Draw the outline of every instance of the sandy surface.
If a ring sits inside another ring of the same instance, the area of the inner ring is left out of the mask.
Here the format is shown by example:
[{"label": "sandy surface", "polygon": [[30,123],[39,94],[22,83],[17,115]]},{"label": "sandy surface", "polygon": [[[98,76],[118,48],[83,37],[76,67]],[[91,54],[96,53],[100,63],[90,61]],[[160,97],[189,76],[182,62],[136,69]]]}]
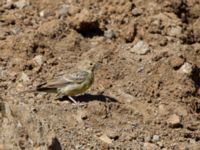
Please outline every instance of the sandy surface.
[{"label": "sandy surface", "polygon": [[[29,150],[41,150],[45,149],[56,150],[83,149],[100,149],[169,150],[200,150],[200,8],[200,0],[108,0],[67,0],[63,3],[63,0],[0,0],[0,6],[0,138],[0,150],[16,150],[20,149]],[[30,93],[18,94],[22,91],[30,88],[63,72],[75,69],[77,64],[85,59],[89,59],[101,65],[95,72],[95,82],[88,92],[74,98],[85,105],[77,109],[66,97],[58,99],[56,95],[42,93],[38,94]]]}]

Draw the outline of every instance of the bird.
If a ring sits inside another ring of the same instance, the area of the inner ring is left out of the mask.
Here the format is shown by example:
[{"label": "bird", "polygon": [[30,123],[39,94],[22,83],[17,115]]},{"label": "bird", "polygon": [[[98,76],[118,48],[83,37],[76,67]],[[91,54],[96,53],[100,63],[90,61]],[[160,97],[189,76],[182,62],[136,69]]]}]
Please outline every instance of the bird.
[{"label": "bird", "polygon": [[94,81],[94,72],[96,64],[92,61],[88,60],[82,63],[75,72],[71,72],[64,74],[62,74],[49,81],[47,81],[41,84],[37,85],[35,89],[25,91],[28,92],[41,92],[52,93],[56,93],[59,95],[63,95],[68,96],[68,97],[73,103],[78,104],[76,100],[72,97],[78,95],[85,92],[86,91],[90,88]]}]

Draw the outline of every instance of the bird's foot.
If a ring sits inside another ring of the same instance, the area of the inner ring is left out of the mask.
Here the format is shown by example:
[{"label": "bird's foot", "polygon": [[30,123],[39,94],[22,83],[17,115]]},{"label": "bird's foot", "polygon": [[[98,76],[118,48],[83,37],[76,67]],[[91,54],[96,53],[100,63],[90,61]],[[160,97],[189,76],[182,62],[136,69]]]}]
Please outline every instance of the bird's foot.
[{"label": "bird's foot", "polygon": [[75,99],[70,96],[68,96],[69,98],[73,103],[72,105],[78,106],[76,107],[87,105],[85,103],[81,103],[76,101]]}]

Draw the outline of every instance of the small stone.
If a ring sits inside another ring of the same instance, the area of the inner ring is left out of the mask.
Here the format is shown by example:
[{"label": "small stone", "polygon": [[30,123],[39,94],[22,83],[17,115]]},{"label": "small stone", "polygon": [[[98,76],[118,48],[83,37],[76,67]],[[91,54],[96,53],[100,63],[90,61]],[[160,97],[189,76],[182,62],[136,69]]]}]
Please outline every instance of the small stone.
[{"label": "small stone", "polygon": [[16,28],[15,26],[12,30],[12,33],[15,35],[22,31],[22,28],[18,26]]},{"label": "small stone", "polygon": [[182,58],[178,56],[173,56],[175,57],[171,57],[170,61],[170,65],[176,70],[178,69],[183,65],[185,60]]},{"label": "small stone", "polygon": [[38,33],[42,34],[43,35],[49,36],[53,36],[60,31],[61,25],[59,20],[51,20],[46,22],[43,23],[43,25],[42,23],[38,29]]},{"label": "small stone", "polygon": [[13,120],[12,110],[11,109],[8,103],[5,103],[5,111],[6,115],[9,120]]},{"label": "small stone", "polygon": [[120,99],[124,102],[129,103],[133,101],[134,101],[135,97],[127,93],[123,90],[122,89],[118,89],[119,96],[119,100]]},{"label": "small stone", "polygon": [[35,61],[38,65],[42,65],[44,63],[44,59],[42,55],[38,55],[36,56],[35,56],[33,60],[34,60],[34,63]]},{"label": "small stone", "polygon": [[108,131],[107,133],[106,131],[106,135],[111,139],[116,140],[119,138],[119,133],[117,132],[112,131]]},{"label": "small stone", "polygon": [[145,144],[144,142],[143,149],[146,150],[158,150],[160,148],[158,146],[152,143],[150,143],[146,142]]},{"label": "small stone", "polygon": [[77,19],[80,20],[80,23],[87,22],[91,22],[91,19],[93,14],[90,14],[92,13],[88,10],[90,9],[83,8],[79,14],[78,13]]},{"label": "small stone", "polygon": [[15,6],[20,9],[24,9],[23,8],[30,5],[30,3],[28,1],[24,0],[20,0],[16,2],[15,1],[14,6]]},{"label": "small stone", "polygon": [[22,125],[19,120],[16,126],[18,128],[22,128]]},{"label": "small stone", "polygon": [[172,115],[168,118],[167,122],[169,126],[169,127],[174,128],[178,128],[182,127],[181,120],[181,119],[178,115],[174,114]]},{"label": "small stone", "polygon": [[169,36],[178,37],[181,35],[182,29],[180,26],[175,26],[177,27],[171,27],[168,33]]},{"label": "small stone", "polygon": [[58,16],[61,17],[65,17],[69,12],[69,6],[65,4],[63,6],[62,4],[58,11]]},{"label": "small stone", "polygon": [[112,39],[116,37],[115,32],[113,30],[109,29],[110,30],[104,31],[104,37],[106,37],[108,39]]},{"label": "small stone", "polygon": [[104,134],[98,138],[101,138],[99,139],[106,143],[111,144],[112,144],[112,139],[111,139],[105,134]]},{"label": "small stone", "polygon": [[160,104],[158,107],[158,111],[159,115],[162,115],[160,116],[164,115],[163,116],[166,115],[169,113],[168,110],[167,110],[165,105],[164,104]]},{"label": "small stone", "polygon": [[45,11],[46,10],[43,10],[39,12],[39,16],[42,17],[44,17]]},{"label": "small stone", "polygon": [[194,139],[189,139],[189,141],[191,144],[195,144],[196,142],[196,140]]},{"label": "small stone", "polygon": [[78,144],[76,144],[75,146],[75,150],[76,148],[77,150],[82,148],[82,145]]},{"label": "small stone", "polygon": [[50,16],[54,15],[52,11],[51,13],[50,11],[46,9],[39,12],[39,14],[40,17],[46,18]]},{"label": "small stone", "polygon": [[135,8],[133,9],[132,10],[132,15],[134,16],[138,16],[142,15],[143,11],[143,10],[139,8]]},{"label": "small stone", "polygon": [[22,71],[20,79],[18,79],[24,82],[29,82],[30,80],[28,76],[28,75],[23,72]]},{"label": "small stone", "polygon": [[152,139],[153,142],[158,142],[160,139],[161,138],[157,135],[154,135]]},{"label": "small stone", "polygon": [[2,8],[10,9],[11,8],[13,4],[13,0],[6,0],[6,4],[2,6],[4,7]]},{"label": "small stone", "polygon": [[166,46],[168,42],[168,39],[164,37],[162,37],[159,42],[160,46]]},{"label": "small stone", "polygon": [[192,73],[193,67],[190,63],[186,62],[181,66],[180,70],[179,68],[179,72],[181,72],[181,73],[190,75]]},{"label": "small stone", "polygon": [[6,4],[12,4],[13,2],[13,0],[6,0]]},{"label": "small stone", "polygon": [[[160,148],[165,148],[164,147],[164,144],[160,141],[156,143]],[[164,149],[162,149],[162,150],[163,150]]]},{"label": "small stone", "polygon": [[133,52],[140,55],[144,55],[148,53],[150,50],[149,46],[146,42],[142,41],[140,41],[135,44],[137,45],[135,45],[131,48],[131,52]]},{"label": "small stone", "polygon": [[146,138],[145,136],[145,140],[144,138],[145,142],[151,142],[151,136],[147,136]]},{"label": "small stone", "polygon": [[132,43],[134,40],[136,36],[137,26],[134,22],[132,22],[122,30],[125,32],[121,33],[121,36],[125,39],[126,43]]}]

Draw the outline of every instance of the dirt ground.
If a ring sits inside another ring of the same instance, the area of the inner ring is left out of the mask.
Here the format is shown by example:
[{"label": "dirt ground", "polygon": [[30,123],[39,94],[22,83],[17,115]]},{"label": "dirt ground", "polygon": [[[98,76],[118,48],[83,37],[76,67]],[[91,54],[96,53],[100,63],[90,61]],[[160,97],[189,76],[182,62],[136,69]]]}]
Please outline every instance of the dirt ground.
[{"label": "dirt ground", "polygon": [[[0,150],[16,150],[20,149],[27,150],[65,150],[106,149],[161,150],[200,150],[200,0],[194,0],[63,0],[0,0],[0,7],[0,138]],[[99,64],[99,68],[95,72],[95,81],[91,88],[85,94],[74,97],[78,101],[85,104],[79,108],[75,106],[65,97],[58,99],[55,94],[37,93],[28,93],[20,94],[20,92],[35,86],[42,82],[53,78],[60,73],[75,69],[78,64],[85,59],[89,59]]]}]

